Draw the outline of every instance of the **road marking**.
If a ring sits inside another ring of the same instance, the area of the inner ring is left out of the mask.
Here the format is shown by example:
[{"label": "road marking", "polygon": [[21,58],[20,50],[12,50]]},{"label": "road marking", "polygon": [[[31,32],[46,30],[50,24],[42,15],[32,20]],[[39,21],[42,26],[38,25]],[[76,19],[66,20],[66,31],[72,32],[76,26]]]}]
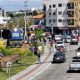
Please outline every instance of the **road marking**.
[{"label": "road marking", "polygon": [[32,80],[39,75],[45,71],[51,64],[51,62],[48,66],[47,65],[45,69],[44,69],[33,77],[28,80]]},{"label": "road marking", "polygon": [[[35,67],[35,68],[28,72],[17,78],[16,80],[22,80],[23,78],[24,77],[30,74],[40,67],[42,64],[39,65]],[[43,61],[43,64],[51,55],[50,51],[47,56]]]}]

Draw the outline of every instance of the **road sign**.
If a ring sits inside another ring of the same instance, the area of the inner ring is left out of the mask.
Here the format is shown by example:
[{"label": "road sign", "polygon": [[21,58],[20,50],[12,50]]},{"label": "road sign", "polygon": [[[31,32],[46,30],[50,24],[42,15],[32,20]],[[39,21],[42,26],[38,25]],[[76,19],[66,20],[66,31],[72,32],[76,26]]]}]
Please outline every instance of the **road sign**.
[{"label": "road sign", "polygon": [[9,60],[6,64],[6,67],[11,67],[12,66],[12,62],[10,61]]}]

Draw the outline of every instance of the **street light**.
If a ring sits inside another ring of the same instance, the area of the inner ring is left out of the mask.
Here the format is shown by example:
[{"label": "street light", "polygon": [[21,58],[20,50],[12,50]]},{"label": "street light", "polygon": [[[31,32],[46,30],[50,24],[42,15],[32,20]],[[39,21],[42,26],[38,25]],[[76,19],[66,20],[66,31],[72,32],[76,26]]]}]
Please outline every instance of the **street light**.
[{"label": "street light", "polygon": [[1,37],[2,39],[2,34],[3,30],[1,28]]},{"label": "street light", "polygon": [[24,20],[25,18],[25,28],[24,33],[25,31],[24,36],[24,40],[26,40],[26,28],[27,18],[26,13],[27,1],[24,1],[25,13]]},{"label": "street light", "polygon": [[3,23],[1,26],[1,40],[2,38],[2,34],[3,30],[2,27]]}]

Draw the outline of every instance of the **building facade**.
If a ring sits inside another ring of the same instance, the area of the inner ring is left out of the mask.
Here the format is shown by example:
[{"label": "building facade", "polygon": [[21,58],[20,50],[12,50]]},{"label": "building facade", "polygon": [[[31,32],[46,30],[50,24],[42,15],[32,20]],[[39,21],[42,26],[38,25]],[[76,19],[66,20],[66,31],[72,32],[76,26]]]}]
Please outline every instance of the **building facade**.
[{"label": "building facade", "polygon": [[57,28],[61,30],[71,29],[75,29],[75,28],[80,26],[80,15],[79,17],[80,13],[80,0],[44,0],[43,3],[43,8],[45,9],[43,9],[45,13],[46,25],[47,28],[49,28],[53,27],[54,29]]}]

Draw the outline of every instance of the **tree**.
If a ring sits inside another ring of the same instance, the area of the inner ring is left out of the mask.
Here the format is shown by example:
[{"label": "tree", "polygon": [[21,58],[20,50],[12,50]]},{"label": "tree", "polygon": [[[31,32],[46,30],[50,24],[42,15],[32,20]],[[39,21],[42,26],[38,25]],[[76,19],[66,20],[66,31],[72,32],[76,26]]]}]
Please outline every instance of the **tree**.
[{"label": "tree", "polygon": [[35,31],[35,35],[37,40],[42,38],[43,36],[43,30],[39,28],[36,28]]},{"label": "tree", "polygon": [[20,18],[19,16],[19,23],[20,27],[24,27],[25,23],[24,18],[22,15]]},{"label": "tree", "polygon": [[32,25],[32,23],[29,19],[29,21],[27,21],[27,25],[28,27]]},{"label": "tree", "polygon": [[36,10],[35,9],[32,13],[33,17],[34,16],[38,14]]},{"label": "tree", "polygon": [[17,25],[17,20],[18,19],[14,18],[10,21],[8,21],[8,27],[10,28],[18,26]]}]

